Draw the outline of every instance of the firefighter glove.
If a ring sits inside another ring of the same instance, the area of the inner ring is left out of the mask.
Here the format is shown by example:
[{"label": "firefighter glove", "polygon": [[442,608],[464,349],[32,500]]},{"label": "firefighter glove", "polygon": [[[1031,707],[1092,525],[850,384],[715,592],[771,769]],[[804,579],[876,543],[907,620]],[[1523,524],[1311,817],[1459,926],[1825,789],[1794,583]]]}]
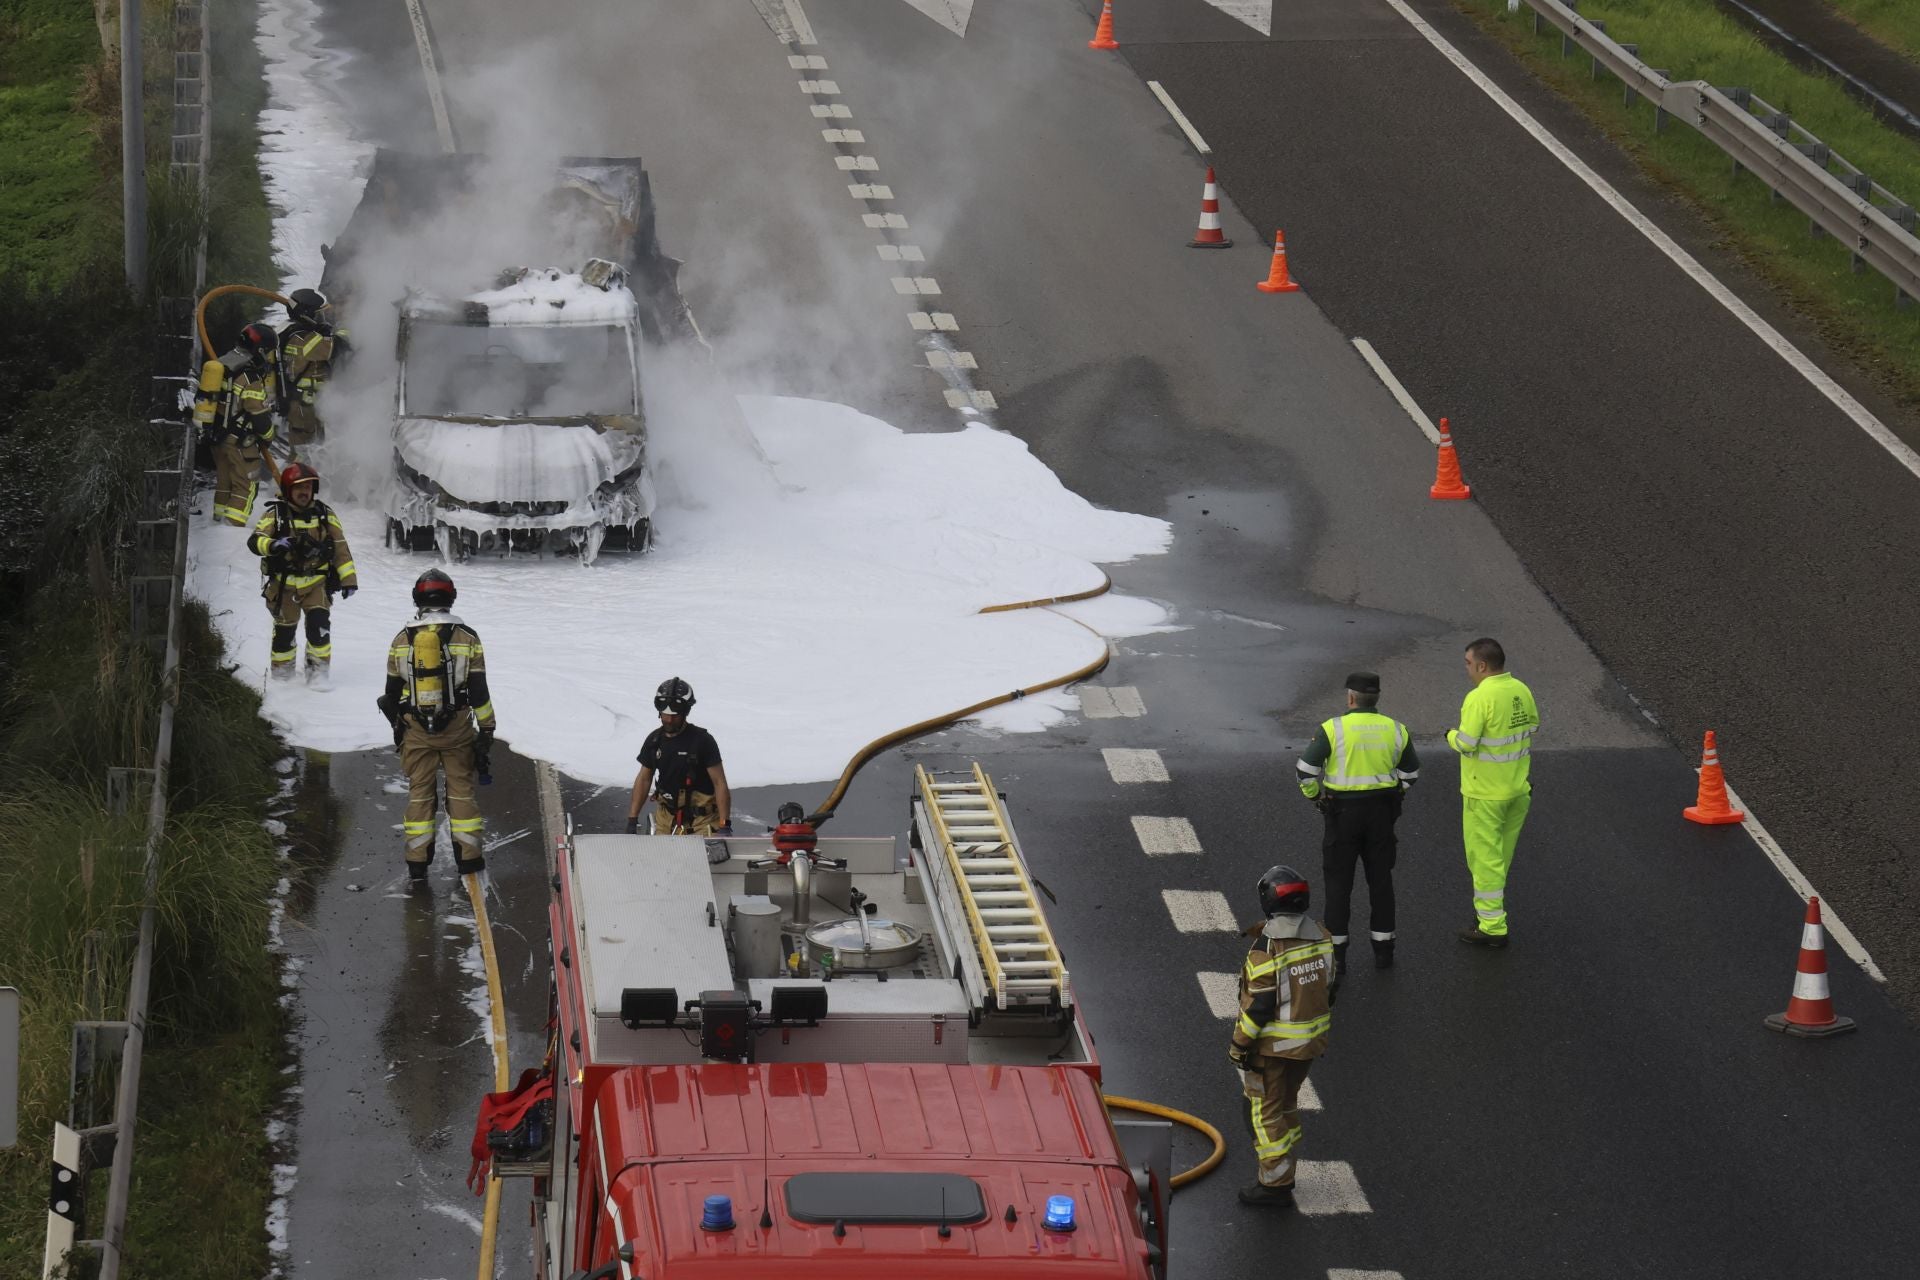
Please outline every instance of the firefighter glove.
[{"label": "firefighter glove", "polygon": [[637,816],[629,816],[625,822],[625,832],[629,834],[637,834],[639,819]]},{"label": "firefighter glove", "polygon": [[289,552],[292,546],[292,537],[281,537],[275,539],[269,544],[269,548],[272,553],[283,555]]},{"label": "firefighter glove", "polygon": [[1229,1060],[1236,1070],[1243,1072],[1250,1071],[1251,1065],[1248,1050],[1237,1045],[1229,1049]]},{"label": "firefighter glove", "polygon": [[714,834],[718,836],[732,836],[734,833],[731,822],[718,825],[715,829]]},{"label": "firefighter glove", "polygon": [[358,590],[357,585],[348,585],[341,588],[340,594],[343,599],[351,598]]}]

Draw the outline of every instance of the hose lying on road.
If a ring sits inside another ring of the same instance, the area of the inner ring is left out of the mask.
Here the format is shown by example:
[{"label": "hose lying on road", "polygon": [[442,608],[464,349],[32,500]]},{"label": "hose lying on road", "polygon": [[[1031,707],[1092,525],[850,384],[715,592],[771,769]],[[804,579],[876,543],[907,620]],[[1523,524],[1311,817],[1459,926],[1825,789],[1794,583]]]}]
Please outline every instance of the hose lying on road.
[{"label": "hose lying on road", "polygon": [[[475,927],[482,954],[489,998],[491,1035],[495,1078],[494,1092],[503,1092],[510,1088],[508,1053],[503,994],[493,937],[484,899],[484,885],[478,872],[467,872],[463,878],[475,916]],[[500,1207],[501,1181],[496,1172],[488,1177],[479,1251],[478,1280],[494,1280],[494,1263]]]},{"label": "hose lying on road", "polygon": [[1174,1190],[1200,1179],[1217,1167],[1224,1158],[1225,1144],[1223,1136],[1214,1126],[1194,1115],[1155,1103],[1114,1095],[1102,1095],[1108,1108],[1132,1111],[1166,1119],[1201,1133],[1212,1142],[1212,1151],[1201,1163],[1172,1176],[1170,1184]]}]

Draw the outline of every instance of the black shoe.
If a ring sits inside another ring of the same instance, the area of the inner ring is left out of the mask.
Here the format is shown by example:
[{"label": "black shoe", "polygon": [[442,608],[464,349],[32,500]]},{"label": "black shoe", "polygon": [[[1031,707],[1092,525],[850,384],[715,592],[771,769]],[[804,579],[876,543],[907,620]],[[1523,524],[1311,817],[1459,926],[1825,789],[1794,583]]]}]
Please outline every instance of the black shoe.
[{"label": "black shoe", "polygon": [[1480,931],[1476,925],[1462,930],[1457,935],[1460,941],[1490,949],[1505,949],[1509,944],[1508,935],[1490,935]]},{"label": "black shoe", "polygon": [[1292,1186],[1270,1187],[1264,1184],[1258,1184],[1241,1188],[1237,1194],[1238,1201],[1244,1205],[1282,1210],[1291,1210],[1295,1208],[1294,1190]]},{"label": "black shoe", "polygon": [[1393,968],[1395,956],[1393,943],[1381,944],[1377,943],[1372,946],[1376,970]]},{"label": "black shoe", "polygon": [[1349,943],[1333,943],[1333,955],[1336,979],[1344,978],[1348,971],[1347,953]]},{"label": "black shoe", "polygon": [[406,865],[410,882],[424,882],[428,879],[429,866],[428,862],[416,862],[408,861]]},{"label": "black shoe", "polygon": [[463,876],[470,873],[476,873],[484,870],[486,864],[483,857],[477,856],[469,860],[456,857],[455,865],[457,874]]}]

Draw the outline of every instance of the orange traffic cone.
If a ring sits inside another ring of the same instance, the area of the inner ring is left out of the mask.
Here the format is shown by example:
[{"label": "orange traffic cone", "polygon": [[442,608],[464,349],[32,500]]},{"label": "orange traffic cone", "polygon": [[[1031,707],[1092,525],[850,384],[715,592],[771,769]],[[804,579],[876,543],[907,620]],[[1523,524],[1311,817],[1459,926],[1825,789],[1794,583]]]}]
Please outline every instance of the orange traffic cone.
[{"label": "orange traffic cone", "polygon": [[1232,242],[1224,236],[1221,224],[1218,195],[1214,169],[1210,165],[1206,170],[1198,229],[1188,247],[1203,248],[1224,248],[1231,247]]},{"label": "orange traffic cone", "polygon": [[1853,1019],[1836,1016],[1830,994],[1819,898],[1809,897],[1795,981],[1786,1012],[1765,1017],[1764,1024],[1769,1028],[1799,1037],[1824,1037],[1857,1029]]},{"label": "orange traffic cone", "polygon": [[1472,490],[1464,483],[1454,446],[1451,439],[1449,419],[1442,417],[1439,422],[1439,440],[1435,482],[1430,488],[1430,497],[1439,500],[1461,500],[1470,498]]},{"label": "orange traffic cone", "polygon": [[1709,729],[1705,735],[1702,764],[1700,768],[1696,805],[1683,809],[1683,816],[1693,822],[1709,825],[1721,825],[1742,823],[1747,815],[1732,808],[1728,798],[1721,765],[1718,759],[1715,732]]},{"label": "orange traffic cone", "polygon": [[1269,276],[1266,280],[1257,283],[1257,287],[1261,292],[1276,293],[1298,291],[1300,286],[1290,280],[1283,231],[1276,231],[1274,251]]},{"label": "orange traffic cone", "polygon": [[1113,50],[1120,47],[1114,35],[1112,0],[1103,0],[1102,11],[1099,18],[1094,39],[1089,42],[1089,48],[1099,50]]}]

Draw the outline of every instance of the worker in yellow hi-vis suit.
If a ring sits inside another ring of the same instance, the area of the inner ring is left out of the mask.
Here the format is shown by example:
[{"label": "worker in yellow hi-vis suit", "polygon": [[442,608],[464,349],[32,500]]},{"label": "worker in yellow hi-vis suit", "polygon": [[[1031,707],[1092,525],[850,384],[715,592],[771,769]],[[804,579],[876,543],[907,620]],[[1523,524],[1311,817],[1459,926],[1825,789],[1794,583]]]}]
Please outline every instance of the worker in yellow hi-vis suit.
[{"label": "worker in yellow hi-vis suit", "polygon": [[1459,727],[1448,732],[1448,743],[1460,756],[1465,856],[1472,880],[1475,923],[1458,934],[1462,941],[1491,948],[1507,947],[1509,930],[1504,896],[1518,839],[1530,807],[1530,748],[1541,719],[1531,689],[1505,670],[1505,652],[1497,640],[1482,637],[1465,647],[1465,666],[1475,685],[1462,704]]}]

